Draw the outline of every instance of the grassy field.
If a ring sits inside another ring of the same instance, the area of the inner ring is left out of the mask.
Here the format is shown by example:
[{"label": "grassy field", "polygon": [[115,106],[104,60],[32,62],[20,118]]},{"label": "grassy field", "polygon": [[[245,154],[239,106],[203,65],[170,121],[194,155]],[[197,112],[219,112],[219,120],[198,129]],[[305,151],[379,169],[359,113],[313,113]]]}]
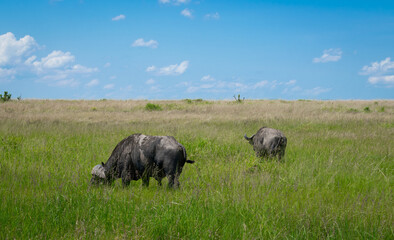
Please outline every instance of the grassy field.
[{"label": "grassy field", "polygon": [[[234,239],[394,239],[393,171],[394,167],[394,101],[291,101],[269,100],[236,102],[232,101],[210,101],[190,100],[149,102],[161,106],[157,111],[144,108],[149,101],[75,101],[23,100],[0,103],[0,239]],[[167,190],[165,180],[159,188],[153,178],[148,188],[143,188],[140,180],[123,189],[119,179],[110,187],[89,187],[90,173],[93,166],[107,159],[118,142],[132,133],[142,133],[152,135],[172,135],[187,148],[188,157],[197,163],[186,165],[180,179],[181,189]],[[243,138],[243,134],[253,135],[262,125],[279,129],[289,138],[284,162],[256,159],[252,147]]]}]

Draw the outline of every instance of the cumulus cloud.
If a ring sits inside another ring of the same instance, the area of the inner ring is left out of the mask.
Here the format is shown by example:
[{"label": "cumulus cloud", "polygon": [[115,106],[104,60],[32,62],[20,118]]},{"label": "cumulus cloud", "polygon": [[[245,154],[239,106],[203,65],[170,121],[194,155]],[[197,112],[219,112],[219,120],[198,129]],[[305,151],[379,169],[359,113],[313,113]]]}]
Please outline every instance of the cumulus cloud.
[{"label": "cumulus cloud", "polygon": [[134,47],[144,47],[157,48],[158,46],[158,42],[154,40],[144,41],[144,39],[142,38],[138,38],[140,39],[135,40],[133,44],[131,45]]},{"label": "cumulus cloud", "polygon": [[27,35],[17,40],[13,33],[0,34],[0,78],[14,79],[16,75],[34,75],[38,82],[44,82],[52,86],[69,86],[74,87],[79,85],[78,77],[98,71],[98,68],[89,68],[79,64],[75,64],[75,57],[69,52],[65,52],[58,50],[54,50],[46,56],[39,59],[32,53],[38,49],[38,45],[32,36]]},{"label": "cumulus cloud", "polygon": [[[70,52],[53,51],[45,57],[41,58],[41,60],[36,60],[36,56],[32,56],[28,58],[25,62],[25,64],[32,67],[34,71],[40,74],[47,75],[46,78],[54,79],[58,79],[58,78],[63,76],[67,77],[72,74],[84,74],[93,73],[99,70],[96,68],[89,68],[79,64],[74,64],[75,58]],[[47,77],[55,74],[58,77]]]},{"label": "cumulus cloud", "polygon": [[175,64],[160,68],[158,74],[161,75],[180,75],[184,73],[188,67],[189,62],[188,61],[184,61],[179,64]]},{"label": "cumulus cloud", "polygon": [[151,66],[146,69],[147,72],[154,72],[159,75],[180,75],[184,73],[187,69],[189,64],[189,61],[184,61],[179,64],[175,64],[164,67],[158,69],[154,66]]},{"label": "cumulus cloud", "polygon": [[374,62],[369,66],[364,66],[361,71],[360,74],[364,75],[379,74],[386,73],[392,70],[394,70],[394,62],[392,62],[390,57],[387,57],[387,58],[379,62]]},{"label": "cumulus cloud", "polygon": [[104,68],[107,68],[111,66],[111,63],[108,62],[104,64]]},{"label": "cumulus cloud", "polygon": [[341,49],[337,48],[335,49],[331,48],[323,51],[323,55],[322,56],[318,58],[314,58],[313,61],[315,63],[319,63],[334,62],[338,61],[341,59],[342,53]]},{"label": "cumulus cloud", "polygon": [[146,68],[146,72],[152,72],[156,70],[156,67],[154,66],[150,66]]},{"label": "cumulus cloud", "polygon": [[220,17],[219,13],[217,12],[213,13],[210,13],[205,15],[204,18],[208,20],[211,19],[218,20]]},{"label": "cumulus cloud", "polygon": [[92,80],[84,86],[88,87],[92,87],[95,86],[99,84],[99,80],[98,79],[94,79]]},{"label": "cumulus cloud", "polygon": [[185,9],[181,11],[181,15],[182,15],[189,18],[193,18],[193,16],[191,10],[190,10],[186,8],[187,9]]},{"label": "cumulus cloud", "polygon": [[126,16],[122,14],[121,14],[117,16],[112,18],[112,21],[116,21],[123,20],[127,17]]},{"label": "cumulus cloud", "polygon": [[375,85],[376,84],[382,84],[387,86],[390,87],[394,86],[394,63],[389,56],[387,58],[379,62],[374,62],[369,65],[364,66],[361,70],[360,75],[369,75],[368,82]]},{"label": "cumulus cloud", "polygon": [[48,56],[41,58],[41,61],[34,61],[36,58],[36,56],[32,56],[28,59],[27,59],[26,63],[31,63],[36,69],[41,71],[44,68],[51,69],[63,67],[73,62],[74,62],[75,58],[69,51],[65,53],[61,51],[52,51]]},{"label": "cumulus cloud", "polygon": [[0,66],[13,65],[21,62],[23,57],[30,53],[38,46],[36,42],[33,37],[27,35],[17,40],[13,33],[9,32],[0,36]]}]

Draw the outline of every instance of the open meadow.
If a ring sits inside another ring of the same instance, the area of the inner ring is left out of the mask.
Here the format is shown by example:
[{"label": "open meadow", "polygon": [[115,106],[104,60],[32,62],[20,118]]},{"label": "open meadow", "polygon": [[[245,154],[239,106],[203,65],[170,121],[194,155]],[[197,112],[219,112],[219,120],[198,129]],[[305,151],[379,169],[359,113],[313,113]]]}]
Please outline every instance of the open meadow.
[{"label": "open meadow", "polygon": [[[242,102],[230,101],[183,100],[175,101],[115,101],[109,100],[89,101],[37,100],[0,102],[0,239],[237,239],[394,239],[394,203],[393,199],[394,153],[394,101],[315,101],[247,100]],[[93,187],[89,185],[92,166],[106,161],[119,141],[133,133],[142,133],[150,135],[172,135],[185,147],[189,158],[197,162],[185,165],[180,178],[181,189],[167,189],[165,178],[160,188],[152,177],[148,188],[143,187],[140,179],[124,189],[119,178],[112,186]],[[280,129],[286,136],[288,141],[284,162],[256,158],[252,146],[243,138],[243,134],[253,135],[262,125]],[[147,103],[153,103],[157,107],[146,108]]]}]

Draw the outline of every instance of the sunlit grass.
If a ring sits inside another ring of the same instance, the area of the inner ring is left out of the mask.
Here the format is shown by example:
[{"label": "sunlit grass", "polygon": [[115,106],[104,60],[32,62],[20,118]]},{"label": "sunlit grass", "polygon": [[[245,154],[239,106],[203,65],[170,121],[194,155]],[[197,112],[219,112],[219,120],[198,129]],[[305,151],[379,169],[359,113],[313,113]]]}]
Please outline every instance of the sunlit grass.
[{"label": "sunlit grass", "polygon": [[[33,239],[37,238],[66,239],[84,238],[93,239],[265,239],[269,238],[348,239],[391,239],[393,235],[393,166],[394,132],[393,101],[375,102],[253,101],[236,104],[232,102],[166,101],[154,102],[163,107],[162,111],[145,111],[146,101],[25,101],[0,104],[0,239]],[[92,167],[102,161],[106,161],[116,144],[125,137],[138,132],[154,135],[172,135],[185,146],[189,157],[197,163],[186,165],[180,178],[181,188],[176,190],[159,187],[153,178],[148,188],[142,187],[139,180],[124,189],[119,180],[109,187],[92,187],[88,184]],[[289,139],[284,163],[255,158],[252,148],[243,138],[243,133],[254,134],[262,125],[281,129]],[[369,113],[362,110],[369,105]],[[358,112],[348,112],[352,107]]]}]

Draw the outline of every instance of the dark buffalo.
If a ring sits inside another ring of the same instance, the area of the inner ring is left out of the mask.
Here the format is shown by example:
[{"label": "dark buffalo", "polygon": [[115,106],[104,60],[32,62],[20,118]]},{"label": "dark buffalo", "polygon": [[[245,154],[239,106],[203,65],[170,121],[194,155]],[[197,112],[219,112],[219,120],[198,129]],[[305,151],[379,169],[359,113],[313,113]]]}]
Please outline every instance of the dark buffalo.
[{"label": "dark buffalo", "polygon": [[258,132],[249,138],[245,133],[244,138],[252,145],[255,152],[258,157],[271,157],[278,156],[278,161],[284,156],[287,143],[287,139],[281,131],[267,127],[263,127],[258,130]]},{"label": "dark buffalo", "polygon": [[124,186],[129,185],[131,180],[137,180],[142,178],[143,185],[148,186],[150,177],[154,177],[161,186],[161,178],[168,177],[168,187],[179,187],[179,178],[185,163],[193,163],[195,161],[187,160],[186,149],[171,136],[149,136],[141,134],[133,134],[119,142],[113,151],[107,162],[95,166],[92,170],[92,175],[91,184],[97,184],[102,183],[111,184],[116,178],[122,178],[122,182]]}]

